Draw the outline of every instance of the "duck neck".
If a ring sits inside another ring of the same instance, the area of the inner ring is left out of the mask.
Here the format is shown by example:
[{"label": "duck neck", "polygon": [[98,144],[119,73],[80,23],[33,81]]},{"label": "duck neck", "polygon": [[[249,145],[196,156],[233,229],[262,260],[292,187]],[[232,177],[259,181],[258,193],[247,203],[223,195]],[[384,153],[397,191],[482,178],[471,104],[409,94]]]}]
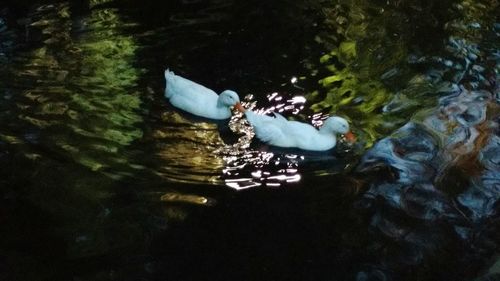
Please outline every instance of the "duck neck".
[{"label": "duck neck", "polygon": [[219,100],[218,99],[216,106],[216,110],[220,116],[231,116],[231,109],[225,105]]},{"label": "duck neck", "polygon": [[321,150],[327,150],[332,148],[335,147],[336,143],[336,136],[331,130],[327,130],[320,128],[318,136],[316,140],[316,149]]},{"label": "duck neck", "polygon": [[334,136],[336,135],[335,132],[333,132],[324,126],[322,127],[320,127],[319,130],[320,134],[329,135],[334,135]]}]

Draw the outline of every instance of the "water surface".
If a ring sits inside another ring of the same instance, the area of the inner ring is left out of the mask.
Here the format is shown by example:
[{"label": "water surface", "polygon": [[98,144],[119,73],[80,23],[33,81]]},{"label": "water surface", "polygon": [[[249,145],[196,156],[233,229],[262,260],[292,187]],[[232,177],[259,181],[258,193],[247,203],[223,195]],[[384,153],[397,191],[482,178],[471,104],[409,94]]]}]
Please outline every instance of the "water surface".
[{"label": "water surface", "polygon": [[[495,138],[475,150],[478,138],[468,129],[477,127],[498,124],[499,23],[497,1],[336,1],[196,1],[136,2],[134,1],[46,1],[42,3],[8,2],[0,4],[0,179],[2,200],[1,267],[8,280],[388,280],[470,280],[483,274],[499,246],[493,235],[498,226],[498,188],[487,194],[488,208],[479,210],[476,193],[464,191],[468,185],[483,188],[476,180],[477,172],[496,184]],[[326,117],[334,114],[348,118],[359,140],[355,146],[340,144],[336,150],[319,153],[269,147],[253,139],[252,131],[240,114],[225,122],[213,122],[174,109],[163,96],[165,67],[215,90],[234,89],[248,106],[263,112],[277,111],[289,118],[319,126]],[[396,173],[403,184],[433,178],[439,162],[430,156],[442,150],[452,151],[444,156],[454,159],[464,151],[482,151],[484,165],[455,182],[439,177],[438,193],[419,193],[433,188],[421,183],[401,196],[402,185],[381,185],[373,172],[387,181]],[[435,220],[403,202],[418,202],[417,197],[443,207],[435,212],[451,219],[465,211],[468,223]],[[441,141],[406,126],[407,122],[428,125]],[[394,132],[399,144],[386,151],[386,138]],[[383,174],[383,165],[400,169],[395,172]],[[366,199],[382,202],[365,208]],[[447,199],[461,206],[448,207]],[[483,229],[469,227],[470,221]]]}]

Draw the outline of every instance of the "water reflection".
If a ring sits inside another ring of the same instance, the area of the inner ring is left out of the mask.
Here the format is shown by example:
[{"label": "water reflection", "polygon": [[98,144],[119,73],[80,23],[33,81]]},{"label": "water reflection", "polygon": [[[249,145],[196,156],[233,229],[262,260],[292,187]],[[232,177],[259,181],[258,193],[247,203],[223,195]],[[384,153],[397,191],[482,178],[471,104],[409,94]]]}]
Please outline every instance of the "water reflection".
[{"label": "water reflection", "polygon": [[[386,256],[384,264],[402,261],[419,266],[430,263],[424,258],[443,250],[450,241],[459,241],[466,249],[456,250],[465,253],[480,252],[487,256],[492,254],[492,245],[498,245],[497,232],[498,224],[499,180],[498,149],[493,147],[498,146],[498,100],[494,100],[498,92],[498,73],[500,59],[497,55],[499,33],[495,31],[495,25],[487,15],[492,11],[483,4],[466,0],[453,5],[458,17],[447,24],[446,29],[450,34],[441,52],[421,56],[409,55],[410,63],[426,68],[424,74],[414,76],[409,82],[408,88],[401,91],[384,109],[390,111],[411,111],[416,112],[412,119],[393,134],[376,143],[363,157],[357,169],[365,175],[372,173],[375,178],[369,185],[369,189],[364,195],[359,207],[370,210],[369,220],[374,232],[386,237],[399,240],[401,249],[411,249],[398,257]],[[438,106],[418,110],[423,97],[435,97]],[[471,258],[465,264],[478,268],[484,265],[484,258]],[[429,222],[438,227],[420,232],[419,227],[425,227]],[[393,264],[391,271],[405,271],[401,265]],[[430,249],[426,242],[429,236],[434,236],[433,245]],[[373,263],[384,268],[378,257]],[[411,101],[414,96],[422,98],[417,102]],[[407,222],[417,218],[413,226]]]},{"label": "water reflection", "polygon": [[[254,131],[240,112],[235,112],[229,121],[216,122],[190,115],[168,105],[164,100],[161,105],[153,109],[152,113],[159,122],[155,122],[150,134],[146,138],[155,150],[156,159],[147,165],[152,168],[156,166],[155,173],[167,180],[173,182],[177,182],[216,185],[224,185],[233,189],[240,190],[260,186],[273,188],[300,182],[304,173],[319,176],[330,175],[344,171],[347,166],[348,161],[335,155],[334,151],[322,152],[310,152],[293,149],[280,149],[263,145],[254,139]],[[253,95],[249,94],[242,99],[245,106],[261,114],[268,114],[272,112],[279,112],[299,120],[307,119],[315,126],[320,126],[329,115],[318,113],[306,116],[306,98],[302,95],[281,94],[277,92],[272,92],[259,101]],[[352,148],[348,145],[343,143],[342,137],[336,150],[347,154]],[[262,102],[265,106],[257,108],[257,104]]]},{"label": "water reflection", "polygon": [[[71,18],[71,11],[68,2],[38,7],[30,17],[27,25],[29,40],[35,40],[39,43],[38,47],[23,52],[16,57],[9,70],[14,78],[6,83],[8,92],[13,92],[14,99],[8,100],[8,104],[15,103],[16,113],[9,111],[7,118],[14,119],[8,127],[2,128],[7,136],[19,126],[26,126],[30,129],[24,135],[24,142],[35,143],[55,149],[59,153],[95,171],[113,169],[127,164],[127,153],[122,149],[143,134],[137,126],[142,120],[139,113],[140,102],[138,92],[134,90],[140,71],[133,67],[131,63],[136,47],[133,38],[119,34],[123,24],[114,9],[92,10],[86,18]],[[114,170],[110,175],[115,176],[127,172]],[[104,31],[103,26],[108,26]]]},{"label": "water reflection", "polygon": [[[298,162],[304,160],[304,156],[287,153],[277,153],[269,151],[251,149],[254,132],[240,113],[236,113],[231,119],[228,126],[220,122],[217,124],[201,120],[193,116],[188,116],[173,108],[160,114],[163,125],[155,129],[152,134],[157,151],[157,156],[166,164],[156,172],[170,181],[187,182],[203,184],[222,184],[238,190],[262,185],[275,187],[287,182],[299,182]],[[276,108],[294,112],[303,108],[303,104],[296,102],[301,98],[295,98],[266,109],[262,108],[261,111],[271,111]],[[276,92],[268,96],[270,101],[278,101],[282,99]],[[255,107],[256,102],[251,100],[252,96],[247,96],[245,104]],[[232,136],[237,138],[233,144],[229,142]],[[229,139],[226,143],[223,138]]]},{"label": "water reflection", "polygon": [[221,156],[217,152],[218,148],[225,145],[220,136],[217,125],[209,122],[194,122],[173,109],[172,111],[167,111],[161,114],[162,126],[155,128],[152,134],[156,148],[156,154],[162,163],[162,165],[157,171],[158,174],[171,181],[182,182],[189,182],[203,184],[220,184],[219,174],[224,166],[224,162]]},{"label": "water reflection", "polygon": [[[265,277],[299,273],[312,279],[341,274],[340,279],[402,280],[415,278],[460,279],[476,274],[497,245],[498,189],[498,29],[495,0],[486,5],[475,1],[341,1],[327,2],[277,1],[237,3],[233,1],[167,1],[138,5],[133,1],[91,0],[88,9],[75,11],[67,2],[30,7],[28,16],[5,22],[10,11],[0,9],[0,137],[0,168],[2,210],[7,207],[7,230],[19,249],[6,251],[10,264],[34,271],[35,279],[158,279],[191,279],[193,261],[201,265],[226,278],[228,263],[238,269],[233,279],[241,279],[266,267]],[[351,200],[337,194],[343,186],[351,186],[355,180],[331,181],[329,176],[351,170],[353,148],[341,147],[334,153],[318,153],[270,148],[254,140],[251,129],[241,116],[235,116],[227,126],[194,119],[168,107],[161,93],[163,68],[168,64],[214,88],[231,87],[256,96],[246,98],[247,106],[261,112],[278,111],[291,118],[319,126],[329,112],[349,116],[366,147],[374,145],[373,161],[359,170],[384,176],[361,197],[369,201],[359,216],[352,208]],[[44,227],[61,246],[60,257],[77,265],[67,277],[56,278],[44,268],[53,260],[51,245],[33,224],[44,224],[49,217],[57,221]],[[43,269],[24,265],[17,257],[32,253]],[[149,247],[168,252],[165,263],[149,256]],[[387,139],[376,142],[412,118],[414,122]],[[170,236],[179,221],[188,226],[177,236]],[[273,192],[258,190],[293,186],[305,187]],[[258,187],[256,191],[235,193],[228,190]],[[32,238],[43,246],[32,251]],[[33,214],[16,216],[32,206]],[[394,167],[387,175],[377,168]],[[20,224],[30,225],[25,231],[16,231]],[[180,255],[171,254],[171,247],[178,247]],[[227,190],[207,185],[227,185]],[[268,266],[281,261],[282,267]],[[249,271],[240,273],[241,264]]]},{"label": "water reflection", "polygon": [[[2,171],[8,171],[9,177],[2,189],[2,199],[5,191],[11,194],[8,205],[8,215],[14,225],[26,219],[17,213],[32,212],[38,214],[29,216],[30,225],[41,217],[48,224],[42,228],[51,237],[58,236],[54,245],[63,249],[65,257],[77,259],[83,256],[101,255],[119,248],[125,248],[143,239],[139,224],[120,223],[120,212],[127,213],[126,209],[106,201],[116,195],[114,188],[119,180],[145,170],[134,159],[137,151],[132,148],[134,142],[142,137],[142,111],[137,82],[142,71],[133,65],[138,45],[132,36],[124,35],[124,29],[131,25],[124,21],[115,8],[102,8],[75,12],[69,2],[59,2],[41,6],[33,5],[22,18],[8,21],[8,27],[0,36],[6,36],[13,46],[12,50],[0,48],[8,57],[1,66],[0,141],[10,157],[2,159]],[[26,245],[26,238],[43,249],[45,243],[43,236],[33,235],[30,230],[27,235],[15,233],[12,238],[20,245]],[[119,232],[128,230],[128,237],[110,237],[110,229]],[[33,255],[33,260],[44,259],[52,261],[53,257],[38,256],[36,251],[22,254]]]},{"label": "water reflection", "polygon": [[[222,154],[225,162],[222,178],[228,187],[238,190],[261,186],[274,188],[299,182],[302,177],[302,173],[312,173],[308,168],[319,162],[326,168],[335,167],[328,170],[322,169],[314,171],[317,176],[330,175],[344,171],[348,162],[344,159],[336,158],[333,151],[319,152],[310,152],[293,149],[281,149],[272,147],[259,143],[253,139],[254,135],[253,129],[240,112],[236,113],[229,122],[229,126],[234,133],[242,135],[234,145],[226,146],[219,150]],[[290,114],[299,118],[305,106],[306,100],[304,96],[289,96],[275,92],[267,95],[267,107],[257,108],[257,102],[253,99],[253,95],[246,96],[243,103],[245,107],[259,114],[269,114],[274,112]],[[325,114],[313,114],[308,116],[314,126],[321,126],[322,122],[329,116]],[[341,144],[344,139],[340,139],[339,145],[346,153],[351,148],[346,144]],[[252,141],[257,147],[251,145]]]},{"label": "water reflection", "polygon": [[169,192],[162,195],[161,194],[160,200],[164,202],[169,202],[186,203],[200,205],[210,206],[215,204],[215,200],[214,199],[202,196],[190,194],[184,194],[172,192]]}]

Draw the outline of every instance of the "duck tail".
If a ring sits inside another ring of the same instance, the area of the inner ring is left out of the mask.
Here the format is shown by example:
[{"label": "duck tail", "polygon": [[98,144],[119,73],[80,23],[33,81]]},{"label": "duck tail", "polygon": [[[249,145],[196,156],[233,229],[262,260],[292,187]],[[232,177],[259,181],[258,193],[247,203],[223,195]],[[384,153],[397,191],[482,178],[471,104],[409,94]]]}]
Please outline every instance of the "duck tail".
[{"label": "duck tail", "polygon": [[247,121],[253,126],[261,126],[263,121],[263,118],[266,118],[262,115],[256,114],[256,113],[249,109],[244,112]]},{"label": "duck tail", "polygon": [[172,96],[172,92],[169,89],[169,84],[172,83],[173,79],[175,78],[175,74],[167,68],[164,72],[164,76],[166,81],[165,92],[165,96],[166,98],[170,98]]},{"label": "duck tail", "polygon": [[277,120],[282,123],[285,123],[289,121],[285,118],[285,117],[278,113],[274,112],[273,113],[274,117],[275,115],[276,120]]},{"label": "duck tail", "polygon": [[256,115],[252,110],[248,109],[246,110],[245,110],[244,114],[248,122],[253,125],[257,120],[255,119],[258,119],[254,116]]},{"label": "duck tail", "polygon": [[170,77],[174,75],[175,75],[173,71],[171,71],[167,68],[164,72],[165,79],[170,79],[167,77]]}]

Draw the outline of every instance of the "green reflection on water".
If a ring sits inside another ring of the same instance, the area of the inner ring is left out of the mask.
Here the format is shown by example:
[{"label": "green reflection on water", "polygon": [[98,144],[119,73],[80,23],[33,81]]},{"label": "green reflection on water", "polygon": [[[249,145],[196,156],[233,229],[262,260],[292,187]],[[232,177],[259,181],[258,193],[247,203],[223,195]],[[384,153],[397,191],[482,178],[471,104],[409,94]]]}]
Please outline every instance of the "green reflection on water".
[{"label": "green reflection on water", "polygon": [[19,60],[23,63],[14,67],[17,76],[16,87],[25,88],[22,94],[25,98],[17,103],[19,111],[18,118],[44,130],[40,138],[42,143],[62,149],[64,154],[72,158],[77,162],[93,170],[100,170],[105,167],[115,167],[129,162],[123,150],[135,140],[142,136],[142,131],[137,127],[142,122],[139,93],[136,89],[136,84],[141,71],[133,66],[136,44],[131,37],[122,35],[120,29],[121,21],[115,10],[92,10],[89,15],[78,23],[78,28],[83,29],[75,35],[70,33],[77,27],[69,18],[70,14],[68,6],[62,3],[58,11],[42,14],[40,19],[30,25],[44,33],[43,46],[24,54]]},{"label": "green reflection on water", "polygon": [[[32,46],[17,52],[5,69],[4,76],[12,78],[3,80],[0,86],[7,94],[2,96],[0,120],[4,126],[0,126],[0,151],[7,147],[14,156],[6,161],[9,165],[6,181],[7,187],[31,210],[57,222],[56,228],[50,222],[42,229],[60,241],[55,246],[64,245],[64,255],[71,258],[109,253],[117,249],[128,249],[143,241],[144,229],[141,224],[144,207],[134,203],[126,207],[106,202],[117,196],[117,188],[124,184],[116,180],[132,174],[143,167],[134,163],[134,153],[130,148],[134,141],[142,137],[142,115],[140,93],[136,84],[142,71],[134,66],[137,45],[132,36],[123,35],[125,24],[114,9],[93,9],[82,17],[73,15],[68,2],[36,8],[29,16],[28,35],[34,34]],[[28,267],[42,276],[51,269],[37,268],[37,256]],[[13,265],[24,261],[18,260],[15,254],[7,261]],[[12,218],[22,220],[24,215],[13,212]],[[11,238],[20,244],[25,242]],[[128,233],[118,237],[117,233]]]},{"label": "green reflection on water", "polygon": [[[407,49],[400,38],[391,38],[384,27],[386,23],[383,19],[386,15],[374,13],[374,8],[365,1],[351,1],[353,2],[339,4],[330,10],[326,10],[327,18],[325,22],[331,32],[325,33],[320,33],[315,40],[331,51],[319,58],[321,73],[328,73],[327,76],[320,75],[319,80],[320,89],[311,93],[308,97],[313,103],[312,107],[313,111],[347,116],[354,125],[354,130],[360,135],[366,146],[371,146],[376,139],[393,127],[384,116],[380,113],[381,109],[393,95],[393,90],[386,87],[381,78],[386,73],[391,72],[401,74],[400,68],[407,54]],[[319,71],[313,69],[313,74]]]},{"label": "green reflection on water", "polygon": [[[19,148],[26,160],[7,162],[15,164],[7,171],[14,173],[8,179],[0,178],[0,183],[9,182],[28,187],[21,189],[22,196],[50,215],[56,214],[65,225],[57,230],[68,244],[67,253],[70,258],[105,253],[131,245],[138,246],[147,240],[145,233],[154,228],[149,225],[154,215],[145,212],[146,206],[126,203],[121,205],[111,198],[132,180],[114,181],[144,168],[135,164],[130,149],[134,141],[142,138],[141,121],[141,102],[137,82],[143,71],[134,66],[139,43],[122,29],[133,24],[125,22],[114,9],[100,9],[99,5],[109,1],[90,1],[93,9],[82,17],[72,15],[71,10],[65,3],[36,16],[28,29],[34,33],[40,31],[42,38],[35,49],[20,52],[10,67],[0,66],[12,70],[11,80],[0,81],[1,87],[15,93],[11,99],[4,98],[0,104],[0,118],[5,126],[0,127],[0,141]],[[411,73],[405,61],[411,41],[407,34],[411,29],[397,9],[382,10],[370,1],[340,1],[337,8],[324,10],[329,32],[319,34],[315,39],[328,51],[323,56],[313,58],[322,65],[310,71],[317,74],[319,89],[309,95],[313,110],[348,116],[369,147],[378,138],[387,134],[404,122],[420,107],[429,108],[435,102],[426,96],[436,92],[439,87],[429,82],[421,75]],[[150,164],[167,181],[219,183],[218,175],[225,165],[216,152],[223,144],[216,126],[212,124],[195,124],[174,112],[167,113],[155,124],[150,136],[154,143],[144,155],[161,160]],[[170,191],[145,200],[139,204],[150,205],[161,199],[165,205],[163,218],[183,220],[189,213],[175,204],[211,204],[210,197],[187,193],[176,193]],[[462,10],[465,18],[491,20],[487,6],[466,0]],[[380,114],[380,108],[395,98],[406,107],[395,114]],[[199,47],[186,40],[184,29],[175,27],[183,36],[178,40],[180,57],[190,53],[181,53]],[[450,27],[451,34],[481,39],[481,33],[464,27],[458,22],[460,28]],[[155,42],[162,42],[169,36],[157,36]],[[398,25],[404,32],[394,32]],[[141,188],[152,183],[149,179]],[[222,57],[221,53],[215,53],[214,57]]]},{"label": "green reflection on water", "polygon": [[[389,134],[406,122],[420,109],[427,110],[436,105],[436,97],[450,90],[452,86],[445,75],[436,80],[429,79],[425,72],[431,70],[434,62],[442,58],[455,60],[459,62],[468,55],[467,48],[462,49],[463,54],[457,54],[457,50],[447,50],[446,45],[434,44],[448,38],[463,38],[467,46],[482,43],[487,46],[490,42],[481,42],[495,21],[494,13],[498,6],[498,1],[487,1],[483,3],[468,0],[460,1],[445,1],[428,5],[420,1],[383,1],[379,2],[358,0],[354,1],[339,1],[328,8],[324,8],[326,31],[318,34],[315,39],[327,53],[316,59],[319,64],[313,60],[307,65],[310,69],[313,77],[317,77],[319,89],[310,93],[308,97],[314,104],[310,107],[316,112],[325,112],[347,116],[354,125],[354,130],[360,135],[365,147],[369,147],[379,138]],[[424,70],[416,68],[408,61],[410,55],[420,58],[429,58]],[[448,65],[448,76],[457,75],[457,71]]]},{"label": "green reflection on water", "polygon": [[[94,33],[86,33],[81,36],[75,46],[80,51],[82,58],[79,73],[72,80],[76,93],[70,97],[77,108],[76,112],[96,112],[98,118],[105,122],[93,122],[92,127],[82,129],[92,136],[100,137],[123,146],[128,145],[134,140],[142,136],[141,130],[137,128],[137,124],[142,121],[138,111],[140,104],[139,93],[133,89],[141,72],[132,65],[136,48],[135,43],[131,37],[122,35],[114,28],[109,28],[109,26],[115,27],[120,25],[120,19],[114,10],[94,10],[84,23],[89,29],[99,31]],[[81,121],[76,128],[81,128],[84,121],[100,121],[84,114],[75,118]],[[107,25],[106,32],[100,31],[103,25]],[[117,151],[114,147],[111,151]]]},{"label": "green reflection on water", "polygon": [[[332,72],[333,75],[323,78],[319,81],[320,85],[326,89],[326,98],[312,106],[312,109],[316,111],[322,111],[327,108],[331,114],[346,113],[353,119],[357,120],[356,125],[362,128],[364,132],[369,136],[364,138],[367,140],[367,145],[371,145],[373,141],[377,136],[376,129],[381,125],[383,121],[380,115],[375,110],[384,105],[391,94],[380,81],[367,78],[363,78],[359,72],[349,66],[338,69],[335,64],[328,64],[332,58],[338,58],[340,62],[350,65],[358,58],[356,48],[356,42],[349,41],[340,43],[340,47],[319,59],[324,62],[327,69]],[[359,105],[355,104],[359,100]]]}]

